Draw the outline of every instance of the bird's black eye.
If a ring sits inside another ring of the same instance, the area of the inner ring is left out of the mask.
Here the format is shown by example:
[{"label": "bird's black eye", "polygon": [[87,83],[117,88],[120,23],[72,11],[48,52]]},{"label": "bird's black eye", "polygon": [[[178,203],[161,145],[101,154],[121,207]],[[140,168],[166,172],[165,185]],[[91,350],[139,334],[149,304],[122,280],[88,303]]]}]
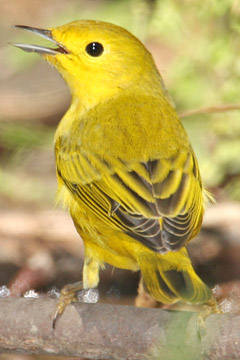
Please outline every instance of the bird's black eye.
[{"label": "bird's black eye", "polygon": [[93,43],[89,43],[86,47],[86,52],[91,56],[96,57],[100,56],[103,52],[104,49],[102,44],[98,42],[91,42]]}]

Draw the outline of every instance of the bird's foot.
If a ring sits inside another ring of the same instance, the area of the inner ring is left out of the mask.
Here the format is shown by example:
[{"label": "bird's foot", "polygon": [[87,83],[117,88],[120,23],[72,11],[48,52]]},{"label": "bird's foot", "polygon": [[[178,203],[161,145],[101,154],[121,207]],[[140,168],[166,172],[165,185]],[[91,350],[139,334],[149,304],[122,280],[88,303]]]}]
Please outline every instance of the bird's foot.
[{"label": "bird's foot", "polygon": [[201,340],[202,336],[204,335],[206,331],[205,326],[205,320],[208,319],[206,318],[212,314],[221,314],[224,312],[220,309],[219,305],[214,297],[213,296],[210,300],[203,305],[203,308],[198,315],[197,322],[197,331],[199,339]]},{"label": "bird's foot", "polygon": [[68,305],[73,302],[77,302],[78,301],[77,292],[81,290],[83,290],[83,282],[79,282],[72,284],[68,284],[63,287],[60,293],[60,295],[55,314],[53,319],[53,323],[52,324],[54,330],[55,328],[56,322],[59,317],[63,312],[67,305]]}]

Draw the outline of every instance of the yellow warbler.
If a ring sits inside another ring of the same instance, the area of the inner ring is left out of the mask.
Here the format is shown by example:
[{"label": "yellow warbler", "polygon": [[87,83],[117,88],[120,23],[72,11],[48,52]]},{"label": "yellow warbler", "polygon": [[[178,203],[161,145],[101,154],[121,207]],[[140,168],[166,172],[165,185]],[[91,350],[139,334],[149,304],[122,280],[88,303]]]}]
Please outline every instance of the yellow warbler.
[{"label": "yellow warbler", "polygon": [[45,30],[22,26],[17,26],[46,38],[54,44],[54,48],[32,45],[14,44],[25,51],[39,53],[59,71],[69,86],[72,96],[71,106],[61,121],[55,135],[55,150],[58,185],[58,198],[69,210],[77,230],[85,244],[85,258],[83,272],[83,282],[67,286],[63,289],[56,315],[62,312],[67,303],[76,300],[76,291],[83,287],[85,289],[97,287],[99,282],[99,269],[107,263],[120,268],[134,270],[141,270],[144,286],[155,299],[163,303],[171,304],[180,300],[192,303],[208,303],[214,307],[215,302],[210,289],[201,280],[194,271],[185,246],[200,230],[204,209],[204,192],[196,158],[186,133],[178,117],[151,55],[140,41],[127,31],[115,25],[98,21],[77,21],[49,30]]}]

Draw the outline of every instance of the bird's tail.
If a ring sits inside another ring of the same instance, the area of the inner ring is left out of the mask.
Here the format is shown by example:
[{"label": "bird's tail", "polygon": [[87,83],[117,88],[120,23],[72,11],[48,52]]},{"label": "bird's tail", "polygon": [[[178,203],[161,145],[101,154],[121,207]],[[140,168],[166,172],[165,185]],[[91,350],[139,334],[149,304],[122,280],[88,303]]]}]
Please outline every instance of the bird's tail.
[{"label": "bird's tail", "polygon": [[212,297],[212,293],[211,291],[198,276],[195,272],[193,268],[186,249],[184,248],[176,252],[170,252],[166,254],[160,254],[152,253],[151,256],[146,255],[142,256],[138,259],[142,274],[144,287],[145,287],[154,299],[165,304],[171,304],[180,301],[203,304],[209,301]]}]

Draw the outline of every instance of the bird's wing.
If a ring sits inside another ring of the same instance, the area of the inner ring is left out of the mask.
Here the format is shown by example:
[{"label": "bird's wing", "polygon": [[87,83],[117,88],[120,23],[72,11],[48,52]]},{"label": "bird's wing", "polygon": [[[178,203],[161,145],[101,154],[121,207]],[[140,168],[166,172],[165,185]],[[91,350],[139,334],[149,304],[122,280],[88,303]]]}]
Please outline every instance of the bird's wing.
[{"label": "bird's wing", "polygon": [[201,224],[203,212],[202,187],[197,164],[193,152],[179,151],[174,156],[168,159],[158,159],[146,162],[138,162],[128,163],[118,160],[111,161],[101,159],[96,155],[84,155],[77,152],[67,155],[59,152],[57,158],[57,170],[60,177],[76,199],[81,201],[94,213],[109,225],[126,233],[133,238],[139,241],[152,250],[162,253],[169,250],[177,250],[198,233]]}]

